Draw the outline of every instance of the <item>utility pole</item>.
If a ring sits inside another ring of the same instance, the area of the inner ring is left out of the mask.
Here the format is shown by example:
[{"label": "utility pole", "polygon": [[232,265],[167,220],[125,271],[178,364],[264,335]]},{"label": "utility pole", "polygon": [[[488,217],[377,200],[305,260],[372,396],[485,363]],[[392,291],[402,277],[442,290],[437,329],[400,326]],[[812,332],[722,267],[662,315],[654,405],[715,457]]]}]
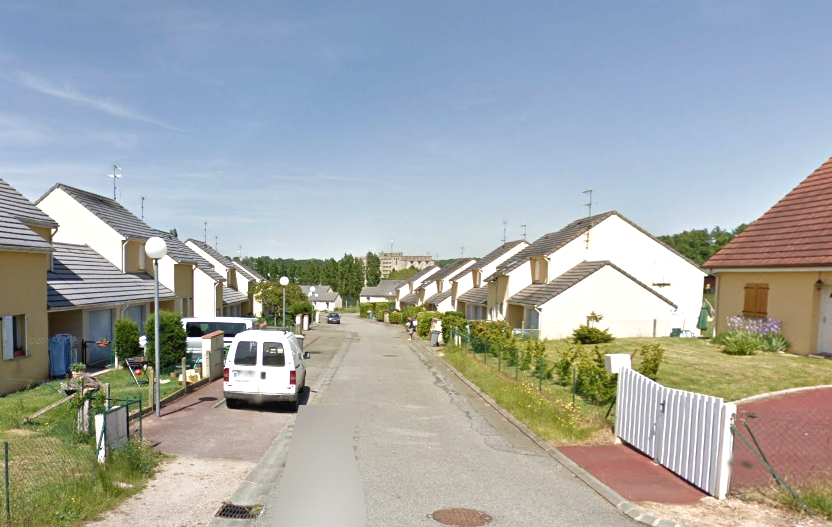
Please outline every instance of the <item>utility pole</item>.
[{"label": "utility pole", "polygon": [[523,228],[523,239],[525,242],[527,235],[527,223],[526,225],[525,223],[520,226]]},{"label": "utility pole", "polygon": [[121,175],[117,174],[116,173],[116,172],[122,170],[119,166],[114,164],[113,167],[113,174],[109,175],[113,180],[113,198],[114,202],[117,199],[116,192],[117,189],[116,182],[117,179],[122,177]]},{"label": "utility pole", "polygon": [[584,206],[588,207],[588,214],[587,219],[590,220],[590,224],[587,229],[586,234],[586,241],[585,239],[586,249],[590,248],[589,247],[590,235],[590,231],[592,227],[591,223],[592,211],[593,199],[593,195],[594,189],[588,189],[582,193],[589,195],[589,202]]},{"label": "utility pole", "polygon": [[503,234],[502,241],[504,245],[506,242],[506,229],[507,221],[504,220],[503,223]]},{"label": "utility pole", "polygon": [[204,222],[204,243],[207,244],[207,222],[208,221]]}]

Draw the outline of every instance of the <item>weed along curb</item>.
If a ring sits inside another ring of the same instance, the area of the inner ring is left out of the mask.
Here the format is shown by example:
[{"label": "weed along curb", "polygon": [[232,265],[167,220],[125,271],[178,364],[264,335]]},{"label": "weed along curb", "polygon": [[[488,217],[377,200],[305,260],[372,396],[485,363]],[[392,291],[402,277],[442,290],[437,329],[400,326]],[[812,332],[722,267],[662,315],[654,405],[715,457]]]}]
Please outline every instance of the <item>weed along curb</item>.
[{"label": "weed along curb", "polygon": [[657,527],[686,527],[685,525],[669,520],[658,518],[650,514],[626,499],[585,470],[554,447],[550,445],[503,408],[495,401],[428,346],[426,342],[419,340],[420,345],[432,353],[456,376],[498,412],[534,442],[550,456],[561,464],[624,514],[642,524]]}]

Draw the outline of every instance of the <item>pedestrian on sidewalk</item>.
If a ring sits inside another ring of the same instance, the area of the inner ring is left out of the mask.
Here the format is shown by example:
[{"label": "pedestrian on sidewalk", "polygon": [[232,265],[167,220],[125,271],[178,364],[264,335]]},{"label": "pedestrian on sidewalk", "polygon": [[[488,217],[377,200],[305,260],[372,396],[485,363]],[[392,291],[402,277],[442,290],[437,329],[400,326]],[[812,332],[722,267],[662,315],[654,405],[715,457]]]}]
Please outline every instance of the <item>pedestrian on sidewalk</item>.
[{"label": "pedestrian on sidewalk", "polygon": [[412,340],[415,330],[416,322],[413,317],[409,317],[406,326],[409,336],[408,340]]}]

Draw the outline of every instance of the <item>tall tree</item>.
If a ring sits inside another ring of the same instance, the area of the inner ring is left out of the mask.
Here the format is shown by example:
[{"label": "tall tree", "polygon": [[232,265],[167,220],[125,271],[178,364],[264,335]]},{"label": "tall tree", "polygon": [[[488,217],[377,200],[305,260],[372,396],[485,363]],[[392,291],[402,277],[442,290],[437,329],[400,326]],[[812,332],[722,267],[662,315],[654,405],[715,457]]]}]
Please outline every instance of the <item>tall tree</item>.
[{"label": "tall tree", "polygon": [[367,252],[366,257],[366,267],[365,274],[366,284],[373,287],[378,285],[381,279],[380,259],[379,256],[372,252]]},{"label": "tall tree", "polygon": [[328,285],[334,288],[338,283],[338,263],[334,258],[330,258],[323,263],[321,270],[320,283],[324,285]]},{"label": "tall tree", "polygon": [[387,277],[388,280],[406,280],[420,271],[414,267],[411,267],[406,269],[396,270],[390,272]]},{"label": "tall tree", "polygon": [[695,229],[674,234],[659,236],[660,240],[666,243],[697,264],[702,265],[718,251],[749,226],[744,223],[729,231],[717,226],[711,229]]}]

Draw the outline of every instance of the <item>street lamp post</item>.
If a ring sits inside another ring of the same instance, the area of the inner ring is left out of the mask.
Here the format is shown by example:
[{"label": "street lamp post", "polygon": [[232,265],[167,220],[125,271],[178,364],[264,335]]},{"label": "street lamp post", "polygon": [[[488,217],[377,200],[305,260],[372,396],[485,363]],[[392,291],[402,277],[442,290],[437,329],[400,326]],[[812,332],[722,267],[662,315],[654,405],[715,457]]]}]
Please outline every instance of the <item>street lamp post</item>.
[{"label": "street lamp post", "polygon": [[283,324],[284,329],[286,326],[285,322],[286,300],[286,287],[289,283],[288,277],[282,276],[279,280],[280,285],[283,286],[283,306],[282,316]]},{"label": "street lamp post", "polygon": [[[154,277],[155,285],[154,308],[154,314],[155,318],[154,322],[155,364],[155,372],[156,416],[160,417],[161,410],[160,363],[160,331],[159,298],[159,272],[158,261],[167,254],[166,242],[161,238],[157,237],[150,237],[146,243],[145,248],[146,255],[154,260]],[[185,372],[183,370],[183,385]]]}]

